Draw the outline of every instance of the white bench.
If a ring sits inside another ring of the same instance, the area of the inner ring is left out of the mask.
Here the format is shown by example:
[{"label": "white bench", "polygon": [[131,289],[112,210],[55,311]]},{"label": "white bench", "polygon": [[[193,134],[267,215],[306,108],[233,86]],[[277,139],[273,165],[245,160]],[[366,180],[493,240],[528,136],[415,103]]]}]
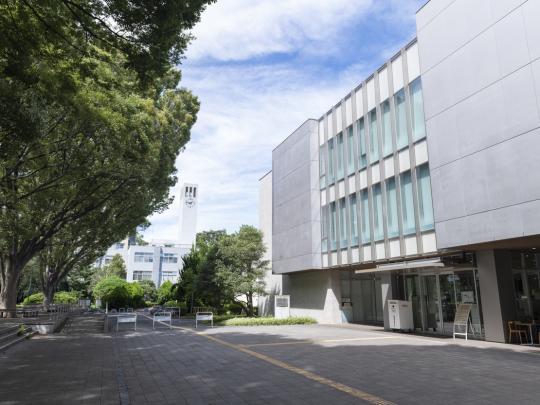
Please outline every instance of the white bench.
[{"label": "white bench", "polygon": [[155,323],[157,322],[161,322],[163,323],[168,322],[169,324],[169,328],[172,329],[172,313],[170,312],[156,312],[153,316],[153,328],[155,331]]},{"label": "white bench", "polygon": [[211,321],[211,325],[213,328],[213,313],[211,312],[198,312],[197,311],[195,321],[196,319],[196,329],[198,326],[198,322],[201,321]]},{"label": "white bench", "polygon": [[137,318],[137,314],[123,314],[121,315],[116,315],[117,319],[116,330],[118,333],[119,324],[122,323],[133,323],[134,325],[134,330],[136,330]]}]

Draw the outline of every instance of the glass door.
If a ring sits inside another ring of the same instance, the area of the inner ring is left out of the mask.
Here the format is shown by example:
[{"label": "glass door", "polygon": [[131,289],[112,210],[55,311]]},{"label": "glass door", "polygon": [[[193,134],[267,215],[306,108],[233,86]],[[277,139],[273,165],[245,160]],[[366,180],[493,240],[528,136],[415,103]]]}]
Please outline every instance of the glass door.
[{"label": "glass door", "polygon": [[405,282],[406,300],[411,302],[413,311],[413,320],[414,326],[416,330],[423,330],[422,306],[420,290],[419,275],[405,275]]},{"label": "glass door", "polygon": [[436,275],[427,275],[425,276],[421,276],[421,280],[424,309],[425,307],[424,316],[424,320],[425,330],[430,331],[439,332],[441,331],[440,322],[440,306],[438,282]]}]

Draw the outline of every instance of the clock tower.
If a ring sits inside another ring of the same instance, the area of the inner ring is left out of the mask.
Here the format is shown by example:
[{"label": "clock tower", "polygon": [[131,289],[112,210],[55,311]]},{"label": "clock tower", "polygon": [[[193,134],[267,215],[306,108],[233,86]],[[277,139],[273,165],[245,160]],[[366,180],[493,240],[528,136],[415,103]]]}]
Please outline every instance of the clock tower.
[{"label": "clock tower", "polygon": [[182,245],[192,246],[195,242],[196,234],[198,195],[198,186],[195,184],[184,184],[181,189],[180,198],[181,207],[180,205],[179,234],[179,243]]}]

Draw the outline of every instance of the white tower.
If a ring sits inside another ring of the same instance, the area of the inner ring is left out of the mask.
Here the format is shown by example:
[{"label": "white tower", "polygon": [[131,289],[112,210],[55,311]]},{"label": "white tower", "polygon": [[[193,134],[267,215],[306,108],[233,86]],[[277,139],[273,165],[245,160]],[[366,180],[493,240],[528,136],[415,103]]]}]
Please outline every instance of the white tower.
[{"label": "white tower", "polygon": [[196,234],[197,212],[198,186],[194,184],[184,184],[181,190],[180,196],[181,208],[181,213],[179,223],[179,243],[182,245],[186,245],[190,247],[195,243]]}]

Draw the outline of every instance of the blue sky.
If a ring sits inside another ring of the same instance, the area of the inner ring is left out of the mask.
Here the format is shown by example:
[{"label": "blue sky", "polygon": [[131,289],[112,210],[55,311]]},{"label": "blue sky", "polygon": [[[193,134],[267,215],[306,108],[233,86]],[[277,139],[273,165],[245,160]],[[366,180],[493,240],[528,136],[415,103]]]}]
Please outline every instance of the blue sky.
[{"label": "blue sky", "polygon": [[426,0],[219,0],[204,12],[201,21],[194,29],[195,40],[190,46],[182,66],[182,85],[193,91],[202,104],[190,141],[177,160],[179,184],[170,192],[176,198],[167,211],[149,218],[152,225],[144,234],[148,239],[175,239],[178,232],[179,188],[183,182],[199,183],[198,230],[223,229],[233,231],[243,224],[258,225],[258,179],[271,169],[271,150],[308,118],[318,118],[415,35],[415,13]]}]

